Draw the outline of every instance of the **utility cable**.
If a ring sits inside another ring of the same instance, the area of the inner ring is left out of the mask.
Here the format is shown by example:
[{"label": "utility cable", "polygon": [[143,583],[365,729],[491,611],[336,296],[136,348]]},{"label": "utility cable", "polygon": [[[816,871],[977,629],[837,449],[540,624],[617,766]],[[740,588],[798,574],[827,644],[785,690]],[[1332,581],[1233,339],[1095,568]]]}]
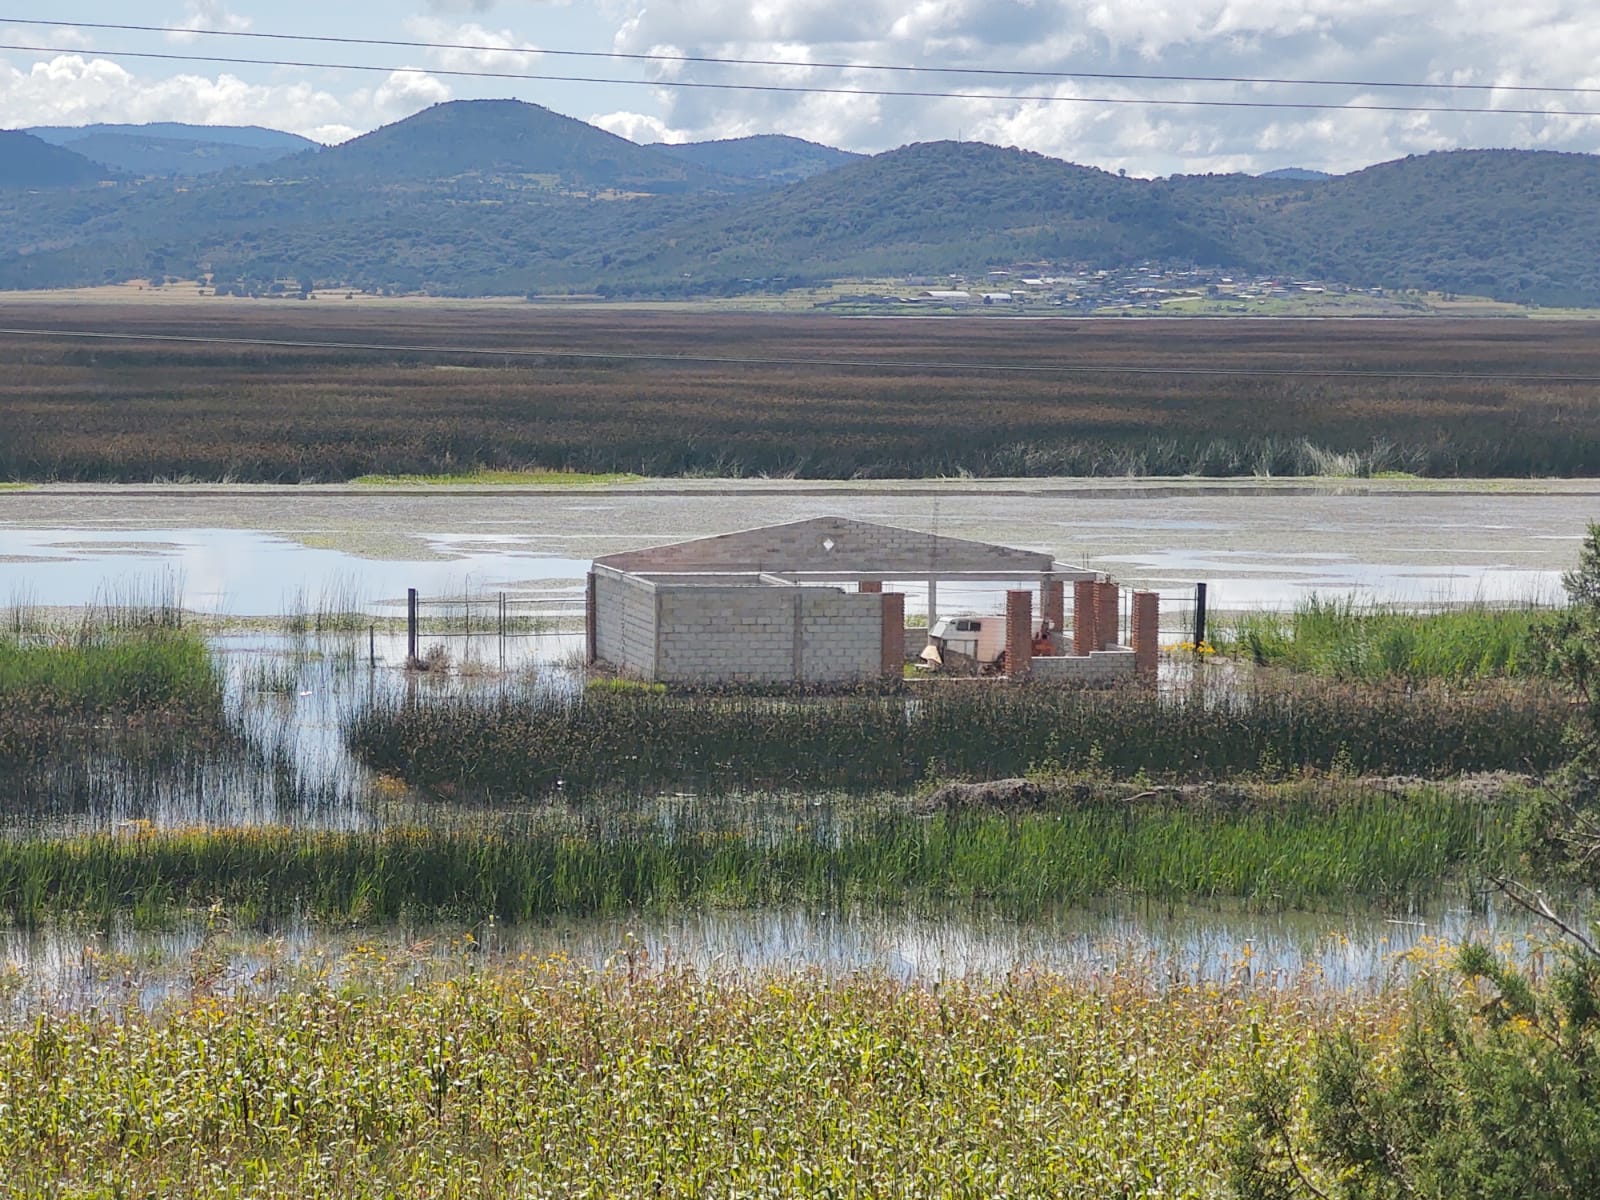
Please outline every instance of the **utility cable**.
[{"label": "utility cable", "polygon": [[1072,96],[900,89],[669,80],[648,80],[545,73],[493,71],[326,62],[194,54],[0,43],[0,51],[93,56],[163,61],[424,75],[458,78],[579,83],[740,92],[943,99],[1095,105],[1227,109],[1314,110],[1345,112],[1371,112],[1509,115],[1570,118],[1600,117],[1600,110],[1575,110],[1444,105],[1342,104],[1325,102],[1179,99],[1148,97]]},{"label": "utility cable", "polygon": [[1584,95],[1600,94],[1600,88],[1560,85],[1500,84],[1382,80],[1343,80],[1271,77],[965,67],[730,57],[726,56],[582,50],[268,32],[242,30],[0,17],[0,25],[46,26],[85,30],[171,34],[341,45],[483,53],[534,54],[555,57],[676,64],[745,66],[1063,80],[1088,79],[1103,81],[1213,83],[1278,86],[1337,87],[1391,90],[1398,89],[1549,93]]}]

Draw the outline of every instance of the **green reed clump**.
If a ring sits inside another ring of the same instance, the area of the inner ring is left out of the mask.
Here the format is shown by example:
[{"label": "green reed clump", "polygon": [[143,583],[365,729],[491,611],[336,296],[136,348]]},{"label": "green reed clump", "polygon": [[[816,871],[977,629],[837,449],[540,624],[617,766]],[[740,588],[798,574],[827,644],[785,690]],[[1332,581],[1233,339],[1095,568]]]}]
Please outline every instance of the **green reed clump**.
[{"label": "green reed clump", "polygon": [[404,960],[388,974],[374,962],[350,985],[315,985],[264,999],[203,995],[161,1010],[48,1014],[0,1025],[2,1189],[19,1196],[253,1196],[268,1200],[344,1200],[398,1196],[571,1198],[751,1196],[1218,1196],[1226,1190],[1231,1128],[1241,1119],[1258,1062],[1303,1064],[1314,1044],[1349,1032],[1393,1042],[1405,1018],[1405,1001],[1394,994],[1348,996],[1333,1006],[1308,985],[1279,989],[1185,984],[1126,970],[1093,987],[1040,971],[921,987],[866,973],[841,979],[796,973],[712,974],[663,969],[588,971],[560,961],[464,968],[454,977],[410,986]]},{"label": "green reed clump", "polygon": [[1098,691],[1038,685],[935,689],[912,701],[896,695],[778,698],[588,693],[572,698],[514,691],[422,701],[380,697],[350,719],[348,743],[366,764],[449,796],[464,792],[494,796],[807,788],[865,791],[906,789],[931,776],[987,779],[1020,775],[1039,764],[1198,779],[1329,770],[1444,776],[1466,771],[1543,769],[1561,760],[1566,707],[1552,691],[1532,685],[1449,689],[1296,684],[1249,687],[1223,696],[1191,693],[1167,695],[1139,688]]},{"label": "green reed clump", "polygon": [[1232,898],[1268,908],[1307,907],[1353,899],[1415,902],[1468,870],[1503,866],[1512,799],[1489,801],[1431,787],[1399,793],[1350,785],[1293,788],[1280,797],[1227,805],[1097,800],[1029,813],[887,811],[845,824],[819,819],[751,829],[681,818],[671,826],[619,817],[585,828],[551,824],[341,833],[271,828],[229,831],[198,829],[0,841],[0,917],[29,926],[56,915],[162,917],[212,904],[259,917],[309,916],[336,921],[491,915],[513,921],[705,905],[908,903],[933,907],[980,902],[1019,916],[1116,893],[1173,902]]},{"label": "green reed clump", "polygon": [[1550,618],[1549,611],[1530,607],[1502,608],[1476,606],[1425,614],[1394,610],[1349,599],[1312,597],[1289,614],[1259,613],[1240,618],[1224,640],[1224,649],[1257,663],[1346,680],[1468,680],[1538,674],[1540,667],[1537,635]]},{"label": "green reed clump", "polygon": [[221,703],[222,681],[204,641],[199,635],[174,629],[154,628],[130,632],[95,633],[52,640],[0,639],[0,701],[47,710],[92,713],[173,707],[202,711],[216,708]]},{"label": "green reed clump", "polygon": [[224,725],[222,677],[203,639],[195,633],[162,627],[133,630],[104,630],[48,639],[0,637],[0,767],[30,768],[50,759],[114,742],[157,750],[177,735],[218,736]]}]

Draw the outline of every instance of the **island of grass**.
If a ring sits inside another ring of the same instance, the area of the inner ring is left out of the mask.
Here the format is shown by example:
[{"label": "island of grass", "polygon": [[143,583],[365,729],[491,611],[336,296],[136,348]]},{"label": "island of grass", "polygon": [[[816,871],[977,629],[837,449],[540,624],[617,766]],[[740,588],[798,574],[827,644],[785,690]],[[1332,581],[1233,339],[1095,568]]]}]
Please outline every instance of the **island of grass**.
[{"label": "island of grass", "polygon": [[435,474],[362,475],[352,481],[356,486],[373,487],[500,487],[504,486],[553,487],[601,487],[641,481],[643,476],[624,472],[596,473],[559,469],[532,468],[504,470],[479,468],[464,472]]}]

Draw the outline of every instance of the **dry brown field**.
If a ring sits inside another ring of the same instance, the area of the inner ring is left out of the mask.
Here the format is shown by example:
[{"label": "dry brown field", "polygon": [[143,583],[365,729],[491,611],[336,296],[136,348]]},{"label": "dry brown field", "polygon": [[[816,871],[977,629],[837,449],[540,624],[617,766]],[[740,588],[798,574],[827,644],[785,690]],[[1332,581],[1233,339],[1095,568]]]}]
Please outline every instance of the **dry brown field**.
[{"label": "dry brown field", "polygon": [[310,301],[162,303],[0,302],[0,329],[382,345],[380,349],[0,335],[0,479],[127,481],[182,478],[289,482],[529,468],[664,475],[780,475],[812,478],[1091,475],[1267,475],[1586,476],[1600,474],[1600,341],[1591,322],[1500,320],[1160,320],[880,319],[516,306],[357,305],[325,297]]}]

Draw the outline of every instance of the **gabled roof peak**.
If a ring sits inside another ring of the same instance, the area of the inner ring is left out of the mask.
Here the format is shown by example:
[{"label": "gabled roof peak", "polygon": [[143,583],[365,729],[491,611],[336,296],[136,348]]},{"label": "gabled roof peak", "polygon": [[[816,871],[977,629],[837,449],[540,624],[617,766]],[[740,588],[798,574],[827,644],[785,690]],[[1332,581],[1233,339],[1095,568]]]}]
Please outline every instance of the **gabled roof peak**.
[{"label": "gabled roof peak", "polygon": [[915,577],[936,574],[993,572],[998,579],[1012,572],[1024,576],[1058,572],[1052,553],[1026,550],[924,532],[834,515],[826,515],[596,558],[597,565],[630,572],[758,572],[817,576],[836,571],[839,577],[901,575]]}]

